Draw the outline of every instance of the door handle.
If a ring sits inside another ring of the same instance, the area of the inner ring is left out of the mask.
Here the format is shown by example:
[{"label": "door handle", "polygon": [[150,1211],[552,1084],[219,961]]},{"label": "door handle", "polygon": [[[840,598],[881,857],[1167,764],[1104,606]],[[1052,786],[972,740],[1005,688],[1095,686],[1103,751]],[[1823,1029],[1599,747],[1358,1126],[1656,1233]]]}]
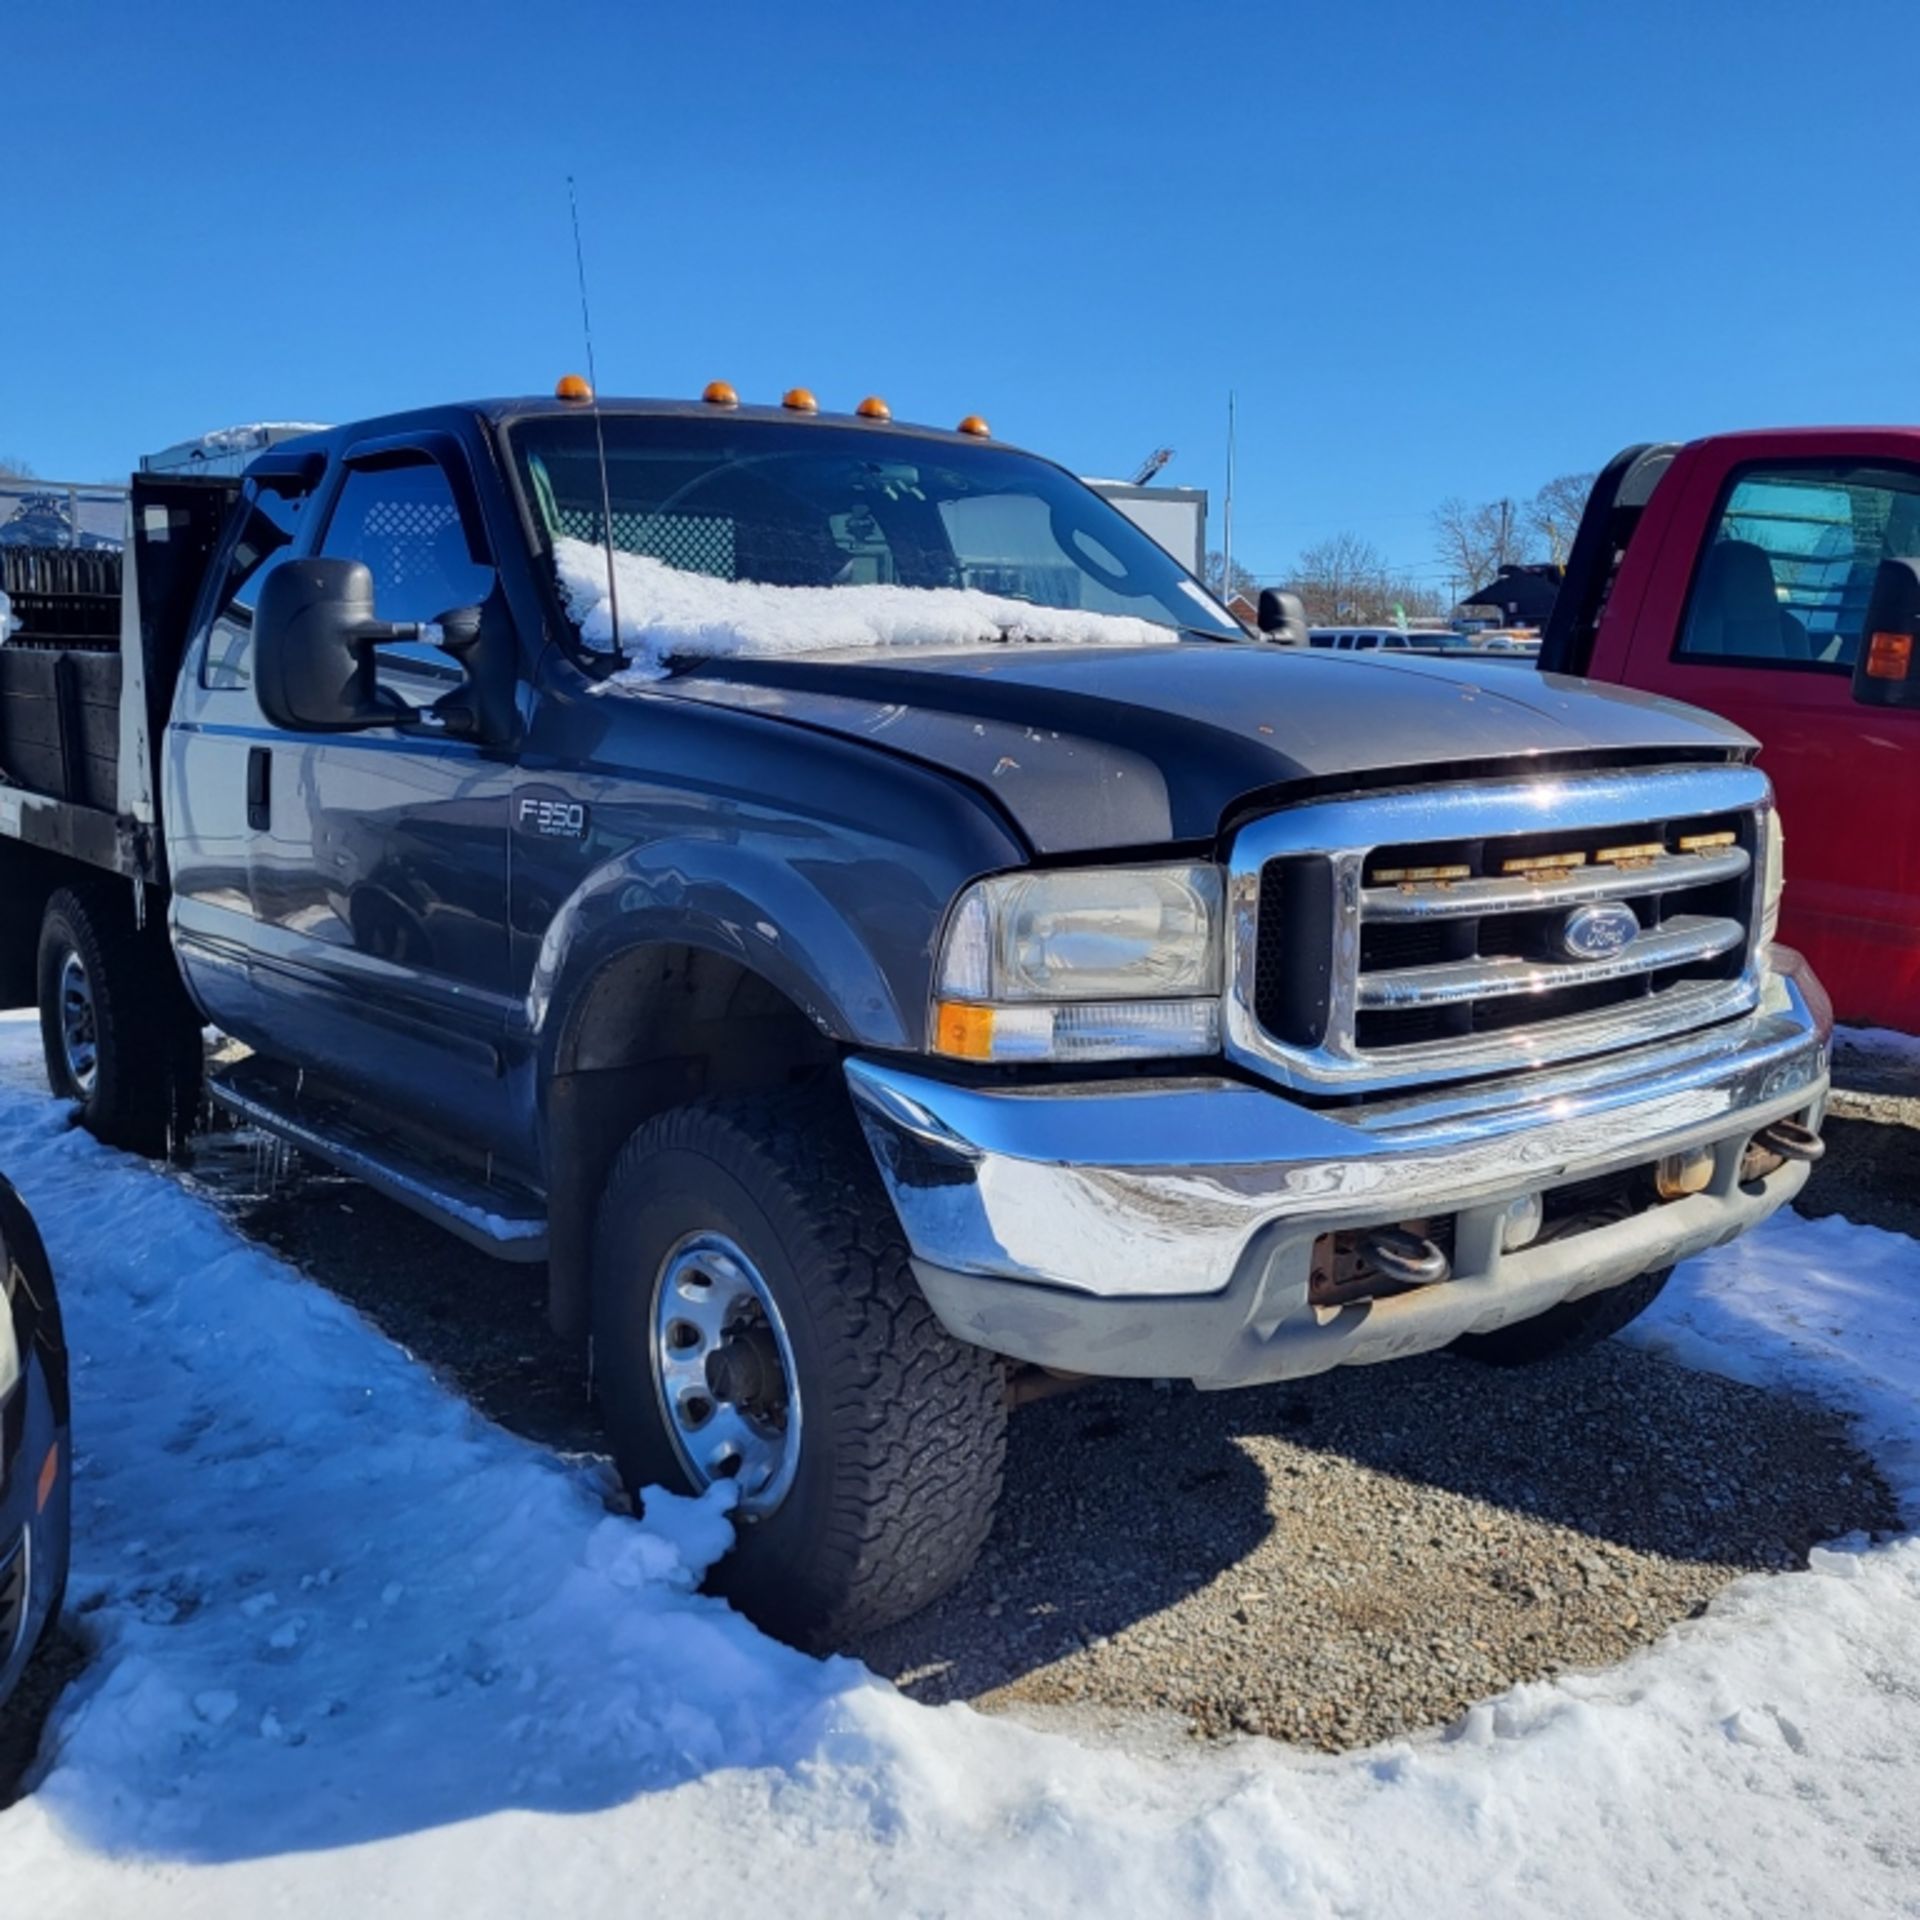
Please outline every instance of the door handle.
[{"label": "door handle", "polygon": [[266,831],[271,826],[271,750],[265,747],[256,746],[249,749],[247,766],[246,808],[248,825],[251,830]]}]

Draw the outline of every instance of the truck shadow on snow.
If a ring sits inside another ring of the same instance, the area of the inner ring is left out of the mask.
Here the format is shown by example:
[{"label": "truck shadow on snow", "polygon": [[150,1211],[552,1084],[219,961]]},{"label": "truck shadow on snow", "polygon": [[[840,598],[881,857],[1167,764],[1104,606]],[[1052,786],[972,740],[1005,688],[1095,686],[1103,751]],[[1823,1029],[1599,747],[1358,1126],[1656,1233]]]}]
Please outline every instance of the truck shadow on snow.
[{"label": "truck shadow on snow", "polygon": [[[1201,1732],[1256,1730],[1338,1747],[1450,1718],[1473,1699],[1564,1666],[1597,1664],[1656,1638],[1739,1573],[1800,1565],[1812,1543],[1898,1522],[1891,1496],[1832,1415],[1775,1394],[1686,1371],[1616,1342],[1588,1355],[1529,1370],[1491,1371],[1445,1356],[1219,1396],[1125,1381],[1093,1386],[1022,1409],[1012,1420],[1004,1503],[980,1566],[935,1607],[850,1649],[920,1700],[1172,1713]],[[354,1184],[307,1171],[263,1184],[244,1138],[203,1155],[200,1175],[244,1228],[349,1300],[502,1425],[563,1452],[599,1453],[603,1444],[580,1353],[545,1328],[542,1270],[499,1267]],[[1330,1665],[1304,1654],[1346,1648]]]}]

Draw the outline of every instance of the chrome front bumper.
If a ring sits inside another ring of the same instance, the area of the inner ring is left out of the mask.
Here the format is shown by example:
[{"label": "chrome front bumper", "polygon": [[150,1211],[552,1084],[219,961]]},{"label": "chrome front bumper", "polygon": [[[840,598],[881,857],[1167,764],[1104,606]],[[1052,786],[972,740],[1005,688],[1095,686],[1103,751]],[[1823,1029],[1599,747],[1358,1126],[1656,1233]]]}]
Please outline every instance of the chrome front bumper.
[{"label": "chrome front bumper", "polygon": [[[1736,1022],[1600,1059],[1390,1100],[1318,1110],[1280,1093],[1224,1077],[969,1087],[867,1058],[847,1061],[849,1086],[931,1304],[955,1334],[1018,1358],[1080,1372],[1191,1378],[1209,1386],[1281,1378],[1429,1349],[1626,1280],[1732,1237],[1793,1197],[1809,1170],[1791,1162],[1760,1182],[1739,1182],[1740,1159],[1753,1132],[1785,1116],[1819,1121],[1825,1098],[1830,1014],[1819,986],[1784,949],[1754,1013]],[[1571,1237],[1503,1254],[1499,1223],[1513,1199],[1706,1145],[1716,1152],[1708,1190]],[[1312,1242],[1322,1233],[1438,1215],[1456,1216],[1453,1279],[1408,1295],[1324,1309],[1307,1301]]]}]

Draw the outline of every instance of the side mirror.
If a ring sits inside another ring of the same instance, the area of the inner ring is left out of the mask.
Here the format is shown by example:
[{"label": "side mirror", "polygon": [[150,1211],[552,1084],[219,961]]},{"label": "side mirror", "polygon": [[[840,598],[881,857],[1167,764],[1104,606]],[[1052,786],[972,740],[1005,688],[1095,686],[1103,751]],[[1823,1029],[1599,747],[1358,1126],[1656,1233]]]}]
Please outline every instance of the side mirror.
[{"label": "side mirror", "polygon": [[379,688],[374,649],[382,643],[419,638],[418,626],[383,623],[374,617],[372,578],[365,564],[337,557],[286,560],[265,575],[253,621],[255,690],[264,714],[274,726],[296,731],[350,731],[398,724],[410,718],[414,710],[394,693]]},{"label": "side mirror", "polygon": [[1262,634],[1277,644],[1304,646],[1310,644],[1303,600],[1297,594],[1269,588],[1260,592],[1257,610],[1257,625]]},{"label": "side mirror", "polygon": [[1920,559],[1896,558],[1881,561],[1876,573],[1859,648],[1853,667],[1852,697],[1859,704],[1883,707],[1920,707]]},{"label": "side mirror", "polygon": [[485,602],[443,612],[436,621],[438,644],[463,669],[463,684],[434,703],[429,724],[438,724],[451,734],[498,746],[510,742],[517,730],[515,699],[518,654],[513,623],[500,584],[496,581]]}]

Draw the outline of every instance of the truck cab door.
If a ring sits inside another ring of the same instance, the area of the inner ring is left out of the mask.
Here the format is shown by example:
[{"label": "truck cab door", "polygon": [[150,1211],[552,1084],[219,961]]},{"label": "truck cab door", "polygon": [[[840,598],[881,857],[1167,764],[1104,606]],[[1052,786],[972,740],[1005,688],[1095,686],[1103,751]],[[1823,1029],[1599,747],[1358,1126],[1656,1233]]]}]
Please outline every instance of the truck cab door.
[{"label": "truck cab door", "polygon": [[1845,1019],[1920,1031],[1920,710],[1864,709],[1853,701],[1851,682],[1875,575],[1885,557],[1920,557],[1920,438],[1866,431],[1742,436],[1691,448],[1664,485],[1678,483],[1640,603],[1613,633],[1625,642],[1624,669],[1607,677],[1708,708],[1743,726],[1762,742],[1761,763],[1775,784],[1788,846],[1782,939],[1807,953]]},{"label": "truck cab door", "polygon": [[[258,966],[272,978],[274,1052],[439,1138],[485,1146],[500,1135],[505,1102],[502,1045],[509,1007],[508,832],[513,760],[499,748],[409,725],[351,733],[269,732],[262,740],[269,764],[249,770],[254,818],[249,876]],[[370,571],[379,619],[420,623],[487,600],[497,577],[462,446],[437,432],[412,443],[349,449],[310,547],[315,554],[361,561]],[[460,672],[444,651],[425,641],[380,649],[380,684],[423,709],[460,684]]]},{"label": "truck cab door", "polygon": [[[221,1028],[259,1049],[266,1045],[259,977],[250,963],[255,922],[250,877],[252,834],[248,817],[248,767],[273,738],[251,688],[252,620],[261,583],[273,564],[299,548],[311,517],[314,482],[325,463],[282,456],[260,462],[248,477],[209,566],[173,687],[172,712],[164,736],[161,785],[173,945],[185,978],[200,1007]],[[144,552],[139,570],[142,625],[149,615]]]}]

